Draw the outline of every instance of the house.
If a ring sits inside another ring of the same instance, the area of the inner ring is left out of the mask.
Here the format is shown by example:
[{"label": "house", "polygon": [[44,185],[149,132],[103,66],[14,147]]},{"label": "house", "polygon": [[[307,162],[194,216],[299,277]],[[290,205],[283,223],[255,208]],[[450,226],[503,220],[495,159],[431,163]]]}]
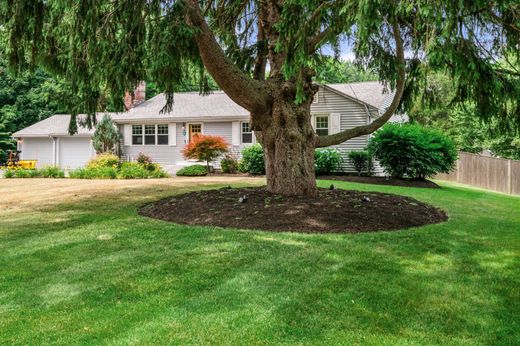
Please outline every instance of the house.
[{"label": "house", "polygon": [[[216,91],[205,97],[196,92],[175,93],[173,109],[168,113],[161,112],[166,102],[164,93],[145,101],[144,89],[141,85],[134,100],[129,99],[128,94],[125,100],[128,111],[123,113],[109,113],[123,136],[122,157],[131,162],[141,152],[149,156],[167,170],[173,172],[188,164],[182,156],[181,151],[185,144],[197,133],[222,136],[229,142],[232,152],[238,156],[243,148],[255,142],[255,137],[249,126],[249,112],[235,103],[223,91]],[[342,130],[369,123],[381,114],[391,102],[393,94],[385,92],[385,87],[378,82],[364,82],[347,84],[322,84],[311,106],[312,122],[318,135],[334,134]],[[37,167],[53,165],[66,169],[73,169],[81,167],[96,154],[92,144],[93,129],[80,126],[77,134],[70,136],[68,132],[69,115],[55,115],[14,133],[13,137],[17,140],[22,159],[37,160]],[[362,136],[345,142],[335,147],[346,157],[347,152],[354,149],[361,150],[367,145],[368,136]],[[345,171],[354,171],[345,158],[342,168]],[[406,116],[395,116],[392,121],[406,121]]]}]

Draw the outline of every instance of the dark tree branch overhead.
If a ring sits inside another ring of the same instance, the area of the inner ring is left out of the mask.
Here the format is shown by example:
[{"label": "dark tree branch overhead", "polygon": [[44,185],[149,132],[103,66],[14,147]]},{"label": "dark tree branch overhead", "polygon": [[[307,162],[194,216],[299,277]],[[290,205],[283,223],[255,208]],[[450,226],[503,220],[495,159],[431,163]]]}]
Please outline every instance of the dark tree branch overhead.
[{"label": "dark tree branch overhead", "polygon": [[398,76],[395,93],[392,101],[390,105],[381,116],[368,125],[359,126],[342,131],[338,133],[326,136],[318,136],[316,142],[316,147],[324,147],[339,144],[350,139],[360,136],[370,134],[382,126],[388,121],[398,108],[400,102],[404,91],[406,77],[405,66],[404,47],[398,23],[395,21],[392,25],[393,34],[395,42]]},{"label": "dark tree branch overhead", "polygon": [[268,107],[269,101],[269,92],[265,85],[258,81],[250,77],[236,66],[225,54],[208,25],[203,17],[197,0],[190,0],[188,14],[187,22],[199,30],[195,37],[196,42],[203,62],[205,67],[215,80],[221,89],[232,99],[238,104],[252,112],[257,112]]}]

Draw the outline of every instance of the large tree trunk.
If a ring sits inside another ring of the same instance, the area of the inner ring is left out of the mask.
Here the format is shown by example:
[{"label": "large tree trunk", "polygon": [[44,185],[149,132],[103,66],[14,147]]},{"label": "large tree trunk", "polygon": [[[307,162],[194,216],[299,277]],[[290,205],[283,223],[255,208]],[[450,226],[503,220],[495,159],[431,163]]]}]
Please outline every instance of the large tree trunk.
[{"label": "large tree trunk", "polygon": [[315,140],[316,136],[311,124],[310,107],[310,101],[297,106],[294,101],[294,95],[286,95],[283,89],[274,95],[274,100],[268,122],[260,126],[261,131],[260,140],[264,149],[264,155],[266,168],[267,190],[275,194],[317,196],[317,191],[314,169],[314,160]]}]

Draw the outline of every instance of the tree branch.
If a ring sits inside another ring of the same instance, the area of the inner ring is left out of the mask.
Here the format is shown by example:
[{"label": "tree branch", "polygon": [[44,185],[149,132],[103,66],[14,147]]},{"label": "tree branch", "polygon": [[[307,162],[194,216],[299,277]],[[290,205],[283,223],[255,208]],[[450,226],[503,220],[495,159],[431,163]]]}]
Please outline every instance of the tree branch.
[{"label": "tree branch", "polygon": [[325,136],[317,136],[316,147],[324,147],[339,144],[352,138],[358,137],[358,136],[370,134],[385,124],[391,117],[397,109],[401,100],[404,91],[406,74],[405,71],[404,45],[400,33],[399,25],[395,21],[392,26],[396,45],[396,57],[398,61],[398,76],[395,94],[393,98],[392,102],[382,115],[371,123],[367,125],[360,126],[345,130],[336,134]]},{"label": "tree branch", "polygon": [[199,5],[197,0],[190,0],[188,3],[188,9],[187,20],[189,24],[199,29],[199,32],[195,38],[203,64],[219,86],[230,98],[238,104],[251,112],[258,112],[267,108],[269,105],[270,94],[265,84],[259,81],[254,80],[237,67],[233,62],[228,59],[216,39],[202,15]]}]

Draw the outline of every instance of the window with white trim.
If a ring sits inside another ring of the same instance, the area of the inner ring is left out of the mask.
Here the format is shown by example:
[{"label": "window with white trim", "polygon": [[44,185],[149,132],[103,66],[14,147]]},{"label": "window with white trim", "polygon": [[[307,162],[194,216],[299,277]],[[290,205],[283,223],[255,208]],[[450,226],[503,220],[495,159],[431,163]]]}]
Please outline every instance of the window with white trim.
[{"label": "window with white trim", "polygon": [[318,136],[325,136],[329,134],[329,117],[327,116],[316,116],[315,119],[315,131]]},{"label": "window with white trim", "polygon": [[168,136],[168,125],[166,124],[160,124],[158,125],[157,126],[157,144],[160,145],[168,145],[169,141]]},{"label": "window with white trim", "polygon": [[135,145],[142,145],[143,143],[143,126],[141,125],[132,125],[132,144]]},{"label": "window with white trim", "polygon": [[241,127],[241,135],[242,143],[246,144],[253,143],[253,135],[252,131],[250,127],[250,123],[248,122],[242,122]]},{"label": "window with white trim", "polygon": [[145,125],[144,128],[145,137],[144,144],[147,145],[155,145],[156,143],[156,126],[154,125]]}]

